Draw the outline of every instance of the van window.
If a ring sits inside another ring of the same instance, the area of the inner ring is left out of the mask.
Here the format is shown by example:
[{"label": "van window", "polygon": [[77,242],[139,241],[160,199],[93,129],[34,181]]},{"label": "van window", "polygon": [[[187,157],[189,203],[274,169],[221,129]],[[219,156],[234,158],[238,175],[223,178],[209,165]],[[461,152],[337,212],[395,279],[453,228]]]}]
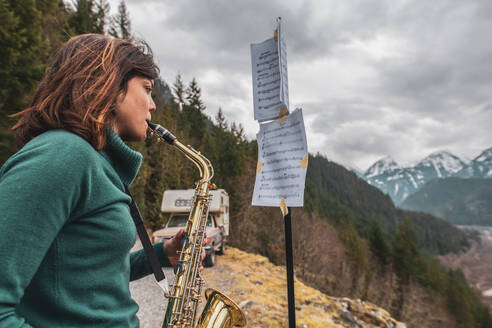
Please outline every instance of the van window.
[{"label": "van window", "polygon": [[188,214],[184,214],[182,215],[178,215],[172,216],[169,222],[168,223],[167,227],[185,227],[188,219]]}]

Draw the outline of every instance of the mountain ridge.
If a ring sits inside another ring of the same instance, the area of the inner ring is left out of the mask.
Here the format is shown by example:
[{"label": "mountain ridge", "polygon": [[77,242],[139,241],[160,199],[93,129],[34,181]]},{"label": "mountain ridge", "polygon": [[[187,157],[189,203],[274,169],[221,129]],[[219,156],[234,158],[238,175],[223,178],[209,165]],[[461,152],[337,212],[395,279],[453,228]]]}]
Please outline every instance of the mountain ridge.
[{"label": "mountain ridge", "polygon": [[476,157],[468,163],[457,156],[446,150],[433,152],[413,165],[405,166],[400,166],[388,155],[377,161],[359,176],[364,180],[389,195],[393,202],[397,205],[401,204],[405,199],[419,190],[428,182],[437,178],[457,177],[468,178],[492,178],[492,147],[483,151]]},{"label": "mountain ridge", "polygon": [[459,172],[457,174],[458,177],[469,178],[481,177],[484,178],[492,178],[492,147],[484,150],[475,158],[464,168]]}]

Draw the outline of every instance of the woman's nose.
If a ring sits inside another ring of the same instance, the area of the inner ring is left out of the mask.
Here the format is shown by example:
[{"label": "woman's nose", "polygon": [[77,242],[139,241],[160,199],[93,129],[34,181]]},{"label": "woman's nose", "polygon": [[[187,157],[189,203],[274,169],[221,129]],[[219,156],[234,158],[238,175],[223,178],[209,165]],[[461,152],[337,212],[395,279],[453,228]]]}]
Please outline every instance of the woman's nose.
[{"label": "woman's nose", "polygon": [[154,101],[151,97],[150,99],[150,104],[149,111],[152,112],[156,110],[156,106]]}]

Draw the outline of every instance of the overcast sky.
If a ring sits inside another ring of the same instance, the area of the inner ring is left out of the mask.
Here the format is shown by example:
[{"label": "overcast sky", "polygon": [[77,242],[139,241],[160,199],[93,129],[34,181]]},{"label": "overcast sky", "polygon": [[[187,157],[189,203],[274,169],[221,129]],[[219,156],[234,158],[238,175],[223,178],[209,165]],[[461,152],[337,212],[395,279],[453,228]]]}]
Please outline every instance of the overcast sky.
[{"label": "overcast sky", "polygon": [[[492,0],[445,1],[440,0],[386,1],[356,0],[332,1],[243,1],[217,0],[201,1],[127,0],[133,33],[148,42],[152,47],[164,80],[172,84],[179,71],[187,84],[195,76],[201,88],[207,115],[214,117],[220,105],[228,120],[243,124],[249,140],[258,132],[258,123],[253,120],[253,110],[250,45],[272,37],[276,18],[281,15],[287,43],[290,107],[303,107],[309,151],[313,153],[320,152],[332,161],[366,170],[375,160],[390,154],[400,165],[418,161],[433,151],[447,150],[466,160],[472,159],[485,149],[492,146],[492,43],[489,36],[492,29]],[[119,0],[110,0],[112,12],[116,10]]]}]

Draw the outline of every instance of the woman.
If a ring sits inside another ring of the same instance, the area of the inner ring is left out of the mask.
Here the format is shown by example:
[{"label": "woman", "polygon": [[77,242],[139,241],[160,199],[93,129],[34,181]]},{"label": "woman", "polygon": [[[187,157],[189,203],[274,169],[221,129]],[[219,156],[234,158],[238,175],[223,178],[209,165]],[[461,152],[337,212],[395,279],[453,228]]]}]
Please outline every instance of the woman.
[{"label": "woman", "polygon": [[[142,156],[125,145],[124,141],[142,141],[146,138],[147,122],[155,108],[151,95],[154,80],[159,74],[148,46],[99,35],[81,35],[71,39],[59,50],[52,65],[47,71],[36,92],[31,106],[17,114],[19,120],[14,128],[20,150],[10,158],[0,170],[0,327],[138,327],[137,304],[131,299],[128,282],[152,273],[143,251],[128,253],[136,241],[136,230],[129,212],[130,197],[125,192],[125,187],[131,184],[138,172]],[[180,233],[169,242],[153,244],[162,266],[176,265],[178,257],[176,253],[181,237]]]}]

